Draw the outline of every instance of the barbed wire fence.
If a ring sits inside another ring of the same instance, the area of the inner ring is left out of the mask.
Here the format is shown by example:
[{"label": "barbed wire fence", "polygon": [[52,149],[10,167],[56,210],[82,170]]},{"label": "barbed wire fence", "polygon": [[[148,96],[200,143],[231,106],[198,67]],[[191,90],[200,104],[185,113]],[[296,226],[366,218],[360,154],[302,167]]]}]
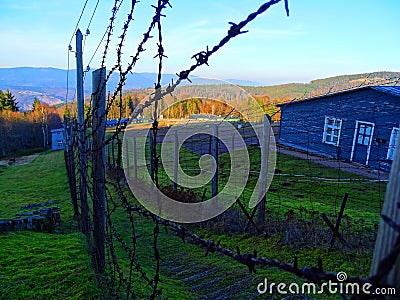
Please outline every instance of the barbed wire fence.
[{"label": "barbed wire fence", "polygon": [[[134,68],[145,49],[145,45],[152,39],[152,31],[157,30],[157,46],[158,72],[153,92],[145,102],[136,105],[131,118],[136,118],[147,110],[152,111],[151,133],[148,139],[147,159],[144,167],[157,187],[165,183],[167,178],[160,164],[159,145],[163,138],[163,128],[159,128],[159,114],[163,105],[162,100],[172,94],[183,81],[190,81],[189,74],[202,65],[208,65],[210,57],[233,38],[248,31],[242,31],[246,25],[281,0],[273,0],[265,3],[255,12],[239,23],[231,23],[227,34],[215,47],[198,52],[191,57],[197,62],[187,69],[177,73],[177,79],[163,89],[161,85],[163,61],[166,56],[163,45],[162,24],[161,19],[165,17],[164,10],[171,6],[168,0],[158,0],[156,5],[152,6],[155,11],[149,26],[130,61],[124,69],[122,55],[127,34],[138,1],[131,1],[130,10],[123,26],[116,52],[117,56],[115,64],[106,75],[105,69],[116,18],[123,1],[115,0],[109,25],[100,42],[106,37],[106,41],[97,80],[93,82],[93,92],[83,128],[78,130],[74,122],[65,121],[66,133],[66,163],[76,217],[81,216],[80,225],[89,224],[88,231],[84,230],[87,238],[97,279],[104,298],[163,298],[163,291],[160,282],[160,267],[162,255],[158,242],[161,228],[165,228],[166,232],[171,231],[180,238],[204,249],[206,255],[217,252],[246,266],[250,272],[255,272],[257,267],[274,267],[319,284],[329,280],[338,282],[337,274],[325,271],[321,260],[317,261],[315,266],[307,267],[300,267],[296,256],[291,264],[259,256],[256,250],[252,253],[242,253],[239,248],[233,250],[221,245],[222,243],[203,238],[182,225],[164,219],[140,206],[127,190],[123,168],[123,147],[128,147],[126,153],[133,156],[135,164],[135,147],[129,148],[126,141],[122,142],[124,126],[119,117],[114,131],[106,134],[105,127],[108,112],[117,102],[122,116],[122,90],[129,74]],[[305,179],[308,183],[308,195],[301,195],[308,198],[312,208],[306,208],[289,202],[286,194],[299,195],[297,190],[292,184],[294,177],[297,181],[300,174],[288,174],[281,172],[275,175],[279,179],[271,187],[274,195],[267,195],[267,210],[277,207],[278,212],[287,206],[286,219],[290,218],[292,212],[308,214],[304,219],[310,219],[310,215],[322,212],[314,197],[321,198],[331,196],[331,203],[325,212],[331,215],[336,215],[338,206],[338,197],[343,197],[339,188],[331,195],[312,193],[311,184],[332,180],[316,174],[316,165],[307,159],[309,175]],[[393,250],[381,263],[378,275],[369,278],[349,277],[346,282],[360,284],[371,283],[378,287],[389,287],[379,281],[391,271],[399,251],[396,243]],[[268,224],[262,228],[253,220],[256,209],[249,211],[242,205],[247,201],[253,185],[239,197],[237,210],[245,215],[246,228],[252,225],[260,232],[266,233]],[[186,148],[199,150],[203,146],[210,148],[212,143],[209,136],[198,136],[186,142]],[[244,124],[239,130],[243,136],[247,136],[249,146],[259,146],[255,134]],[[106,85],[114,72],[119,72],[119,81],[114,91],[106,96]],[[194,156],[183,156],[181,164],[193,168],[194,173],[198,171],[192,164]],[[383,187],[373,211],[378,217],[382,204]],[[342,178],[340,167],[335,182],[338,187],[345,183],[347,178]],[[382,219],[399,233],[398,226],[394,220],[387,217]],[[143,228],[142,219],[149,219],[153,224],[151,232]],[[87,174],[87,186],[83,186],[80,179],[82,166]],[[138,178],[138,170],[133,168],[128,159],[128,171]],[[222,166],[218,169],[223,176],[229,176],[229,169]],[[88,193],[88,203],[82,203],[82,190]],[[223,122],[235,111],[234,107],[218,122]],[[83,149],[81,138],[78,132],[83,130],[85,134],[85,145]],[[78,162],[82,154],[88,159],[88,163],[83,165]],[[87,205],[89,209],[86,221],[83,211]],[[204,188],[200,198],[204,199],[208,191]],[[174,194],[179,198],[188,196],[184,194]],[[289,13],[288,4],[285,0],[285,10]],[[277,161],[278,170],[282,161]],[[250,117],[258,117],[249,112]],[[257,147],[253,151],[261,151]],[[204,151],[209,154],[210,149]],[[309,113],[315,115],[315,111]]]}]

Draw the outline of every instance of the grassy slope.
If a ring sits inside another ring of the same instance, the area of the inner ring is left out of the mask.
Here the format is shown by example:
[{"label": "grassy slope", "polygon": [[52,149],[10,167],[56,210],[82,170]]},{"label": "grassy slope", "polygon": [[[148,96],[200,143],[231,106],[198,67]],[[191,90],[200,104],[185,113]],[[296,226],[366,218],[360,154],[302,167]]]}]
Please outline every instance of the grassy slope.
[{"label": "grassy slope", "polygon": [[[9,218],[19,211],[20,206],[30,203],[58,199],[62,212],[63,223],[58,233],[50,234],[31,232],[0,233],[0,298],[9,299],[35,298],[44,299],[86,299],[96,297],[96,287],[83,237],[75,231],[75,222],[72,218],[72,210],[63,162],[62,152],[41,154],[31,165],[0,169],[0,218]],[[272,236],[267,238],[251,236],[247,234],[221,234],[216,231],[203,229],[193,224],[192,229],[232,249],[238,246],[245,252],[252,252],[255,247],[260,255],[291,263],[296,254],[299,259],[299,265],[315,265],[318,257],[323,257],[325,270],[345,271],[350,275],[368,275],[371,256],[360,251],[346,252],[341,251],[329,252],[318,247],[299,247],[283,246],[278,243],[279,236]],[[222,277],[222,286],[230,285],[249,275],[246,267],[218,254],[210,254],[204,258],[204,251],[187,243],[183,244],[180,239],[161,229],[158,244],[163,262],[167,263],[175,261],[173,266],[186,265],[191,268],[202,266],[206,269],[218,267],[218,273],[212,276]],[[139,237],[136,250],[138,261],[151,278],[154,273],[154,264],[152,249],[152,234],[154,226],[152,221],[135,216],[135,229]],[[200,291],[190,292],[192,285],[184,282],[172,272],[168,265],[162,269],[160,286],[163,290],[163,295],[173,299],[197,299]],[[243,299],[255,293],[257,284],[267,277],[269,281],[288,283],[301,280],[295,276],[274,268],[257,268],[258,274],[252,275],[253,283],[243,288],[238,296]],[[129,241],[132,231],[125,211],[118,206],[112,216],[115,224],[125,239]],[[282,157],[286,167],[281,163],[280,168],[283,172],[290,173],[306,168],[318,168],[305,162],[296,160],[291,162],[287,157]],[[149,295],[149,289],[144,282],[138,278],[134,280],[135,290],[138,297],[144,299]],[[116,249],[126,276],[129,274],[129,261],[123,251],[117,245]],[[278,195],[282,202],[284,197],[291,198],[291,194],[310,193],[310,188],[298,186],[300,188]],[[337,175],[337,170],[325,171],[323,177]],[[322,191],[328,186],[319,186]],[[257,161],[257,154],[251,156]],[[343,178],[350,174],[341,174]],[[135,202],[133,198],[129,197],[130,201]]]},{"label": "grassy slope", "polygon": [[[341,200],[346,191],[350,195],[345,213],[349,216],[350,220],[354,219],[356,224],[351,225],[354,230],[373,230],[373,225],[379,221],[379,211],[386,183],[371,182],[361,176],[338,170],[327,168],[318,164],[295,158],[283,154],[278,156],[277,167],[282,175],[277,175],[272,182],[271,189],[267,196],[269,200],[267,207],[276,212],[280,212],[282,217],[288,209],[294,209],[296,214],[303,208],[309,214],[315,212],[325,212],[334,220],[337,215]],[[324,269],[337,272],[343,271],[352,276],[368,276],[372,254],[370,250],[358,249],[351,251],[344,251],[340,249],[331,253],[317,241],[311,245],[303,246],[295,246],[283,245],[279,244],[280,234],[266,238],[251,236],[247,234],[221,234],[219,230],[202,229],[194,224],[191,229],[215,241],[221,241],[221,244],[233,249],[239,246],[243,251],[252,253],[254,248],[258,250],[259,255],[280,260],[292,264],[294,255],[298,256],[300,265],[315,266],[318,257],[321,257],[324,263]],[[180,241],[170,238],[169,246],[178,249],[189,249],[179,252],[188,255],[182,260],[195,261],[201,264],[210,264],[222,266],[223,272],[241,271],[244,267],[227,258],[223,258],[219,255],[210,255],[206,258],[195,248],[187,246],[179,246]],[[267,277],[271,281],[288,283],[302,281],[295,276],[274,268],[258,268],[257,280]],[[198,156],[185,149],[181,149],[180,162],[187,168],[198,168]],[[259,165],[259,151],[255,146],[249,149],[252,166]],[[169,181],[161,168],[160,173],[161,184],[168,184]],[[228,167],[228,155],[224,153],[219,161]],[[160,253],[169,258],[171,253],[166,249]],[[243,290],[243,295],[251,295],[251,290]],[[249,192],[245,191],[243,200],[245,204]],[[254,179],[248,185],[249,190],[254,186]],[[349,224],[344,221],[343,228],[349,229]],[[323,180],[327,178],[340,178],[343,180]],[[221,177],[220,185],[225,181]],[[162,250],[165,244],[161,242]],[[148,224],[144,226],[152,226]]]},{"label": "grassy slope", "polygon": [[62,152],[42,153],[33,163],[28,165],[5,168],[0,169],[0,219],[10,219],[20,211],[21,206],[31,203],[38,203],[55,199],[61,209],[62,226],[53,234],[26,231],[5,233],[0,233],[0,299],[24,299],[28,298],[43,299],[79,299],[96,297],[97,290],[86,249],[83,236],[75,230],[76,224],[72,217],[73,215]]}]

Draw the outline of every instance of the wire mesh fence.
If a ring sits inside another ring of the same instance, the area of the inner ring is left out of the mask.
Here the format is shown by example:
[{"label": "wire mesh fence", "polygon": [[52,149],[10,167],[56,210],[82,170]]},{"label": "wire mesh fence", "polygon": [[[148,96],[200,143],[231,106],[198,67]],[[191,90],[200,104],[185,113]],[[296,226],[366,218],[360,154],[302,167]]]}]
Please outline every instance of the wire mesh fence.
[{"label": "wire mesh fence", "polygon": [[[171,214],[159,200],[150,205],[142,199],[162,194],[184,209],[196,203],[199,210],[192,211],[190,216],[202,219],[201,228],[234,234],[250,233],[264,237],[279,234],[278,244],[295,245],[305,244],[324,249],[358,248],[370,252],[376,236],[384,195],[397,126],[399,107],[394,105],[391,92],[382,88],[361,87],[361,93],[372,94],[353,97],[354,91],[339,92],[335,96],[321,95],[314,100],[292,101],[280,106],[278,123],[263,122],[265,110],[249,94],[240,89],[232,99],[221,100],[223,109],[219,115],[212,106],[210,114],[193,113],[183,112],[184,103],[207,105],[207,101],[188,101],[188,99],[211,98],[203,93],[179,98],[178,85],[189,79],[190,73],[200,66],[208,64],[210,57],[233,38],[241,34],[244,26],[281,0],[270,0],[238,24],[232,23],[226,36],[214,47],[197,53],[192,57],[196,62],[190,68],[177,73],[177,80],[161,88],[162,62],[165,57],[161,21],[165,11],[170,5],[168,0],[159,0],[154,7],[154,15],[131,61],[124,68],[121,55],[137,1],[133,1],[120,35],[115,66],[94,83],[91,102],[84,124],[66,123],[67,141],[65,155],[72,197],[81,228],[86,235],[96,275],[104,298],[163,298],[163,286],[161,269],[163,253],[160,241],[170,238],[169,232],[205,250],[206,254],[216,252],[247,266],[250,272],[255,272],[256,267],[274,267],[316,283],[330,280],[338,282],[338,274],[325,271],[322,260],[318,259],[316,266],[300,267],[296,256],[291,264],[252,253],[243,253],[238,247],[234,250],[224,247],[222,243],[201,237],[194,228],[185,227],[165,218]],[[149,97],[135,106],[132,116],[132,124],[122,124],[122,89],[129,73],[133,70],[153,32],[156,30],[158,75]],[[104,70],[117,14],[122,1],[115,0],[100,69]],[[119,83],[104,105],[99,104],[110,76],[115,72],[119,73]],[[381,285],[380,280],[389,267],[386,271],[368,279],[357,276],[347,278],[348,283]],[[120,115],[111,131],[106,129],[107,113],[116,108]],[[212,218],[201,218],[210,199],[214,208],[224,208]],[[382,266],[393,264],[392,256]],[[233,85],[216,85],[222,90]],[[177,111],[179,117],[171,118]],[[339,97],[336,102],[330,97]],[[88,163],[82,163],[83,156]]]}]

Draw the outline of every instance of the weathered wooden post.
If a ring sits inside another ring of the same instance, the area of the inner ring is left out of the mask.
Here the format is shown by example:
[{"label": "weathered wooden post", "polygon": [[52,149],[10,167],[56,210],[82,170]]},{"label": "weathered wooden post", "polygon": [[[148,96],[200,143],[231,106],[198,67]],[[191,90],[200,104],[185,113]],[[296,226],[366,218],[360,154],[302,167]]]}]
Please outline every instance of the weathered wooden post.
[{"label": "weathered wooden post", "polygon": [[122,167],[122,141],[119,137],[118,135],[117,138],[117,160],[116,158],[117,167],[120,168]]},{"label": "weathered wooden post", "polygon": [[106,86],[105,82],[106,74],[106,70],[104,66],[103,68],[96,70],[92,73],[92,88],[93,118],[93,137],[92,176],[94,185],[93,194],[93,235],[95,255],[95,267],[98,272],[103,273],[105,268],[105,183],[105,172],[106,160],[104,143],[106,122],[105,110],[106,104]]},{"label": "weathered wooden post", "polygon": [[215,161],[215,172],[212,179],[212,197],[215,197],[218,193],[218,144],[218,125],[214,124],[212,128],[211,147],[211,154],[213,157]]},{"label": "weathered wooden post", "polygon": [[236,134],[232,133],[232,151],[236,150],[235,149],[235,135]]},{"label": "weathered wooden post", "polygon": [[133,167],[134,175],[133,175],[135,180],[136,180],[138,176],[138,172],[137,155],[137,146],[136,139],[137,138],[133,137]]},{"label": "weathered wooden post", "polygon": [[115,162],[116,164],[115,157],[115,143],[113,138],[111,141],[111,145],[112,161],[112,166],[115,167]]},{"label": "weathered wooden post", "polygon": [[130,164],[129,147],[129,143],[127,139],[125,139],[125,159],[126,173],[127,179],[130,179]]},{"label": "weathered wooden post", "polygon": [[155,168],[154,151],[155,151],[154,146],[154,133],[151,129],[149,132],[149,145],[150,155],[149,153],[150,159],[150,176],[153,182],[155,182]]},{"label": "weathered wooden post", "polygon": [[74,217],[77,221],[80,214],[79,211],[77,193],[76,182],[75,165],[75,161],[73,147],[74,132],[73,131],[73,123],[68,117],[64,116],[64,155],[69,183],[70,191],[71,198],[74,211]]},{"label": "weathered wooden post", "polygon": [[174,176],[173,181],[174,179],[173,188],[175,192],[177,192],[178,186],[178,176],[179,158],[179,141],[178,132],[179,131],[175,130],[174,135]]},{"label": "weathered wooden post", "polygon": [[76,56],[77,78],[77,91],[78,125],[78,146],[79,150],[80,170],[80,189],[81,211],[82,212],[81,219],[81,229],[83,233],[87,234],[89,231],[89,209],[87,199],[87,178],[86,141],[85,125],[84,114],[84,100],[83,77],[83,69],[82,46],[82,40],[83,36],[79,28],[76,33]]},{"label": "weathered wooden post", "polygon": [[111,149],[110,144],[108,144],[106,145],[107,157],[107,161],[108,165],[111,165],[111,152],[110,154]]},{"label": "weathered wooden post", "polygon": [[270,141],[271,123],[271,119],[269,115],[265,114],[263,122],[263,131],[261,145],[261,160],[260,179],[260,183],[258,189],[258,200],[260,201],[258,205],[257,218],[257,222],[262,225],[265,221],[266,207],[266,194],[268,171],[268,161]]},{"label": "weathered wooden post", "polygon": [[[382,215],[388,217],[398,225],[400,225],[400,150],[400,146],[397,147],[395,155],[392,165],[385,196],[385,200],[382,211]],[[378,274],[382,269],[380,265],[383,259],[387,257],[394,249],[395,247],[399,248],[400,245],[396,243],[399,237],[399,232],[397,232],[382,219],[380,223],[377,237],[375,247],[370,273],[371,276]],[[399,292],[400,288],[400,258],[397,254],[396,260],[389,273],[382,277],[379,283],[382,284],[396,287]],[[399,139],[397,145],[399,145],[400,140]]]}]

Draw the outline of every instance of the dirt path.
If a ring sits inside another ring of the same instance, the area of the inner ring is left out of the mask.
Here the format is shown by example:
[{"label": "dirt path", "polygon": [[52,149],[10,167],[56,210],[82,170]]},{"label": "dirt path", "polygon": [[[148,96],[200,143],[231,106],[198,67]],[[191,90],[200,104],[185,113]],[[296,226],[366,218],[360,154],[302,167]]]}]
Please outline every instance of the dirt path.
[{"label": "dirt path", "polygon": [[39,153],[38,153],[30,155],[12,158],[8,158],[0,160],[0,166],[16,166],[25,165],[30,163],[39,156]]},{"label": "dirt path", "polygon": [[349,162],[344,162],[333,159],[322,157],[308,153],[301,152],[286,148],[287,147],[277,146],[277,152],[278,152],[302,159],[308,160],[312,162],[317,163],[330,168],[338,169],[349,172],[355,174],[365,176],[365,177],[377,180],[381,180],[383,181],[388,180],[389,174],[372,170],[366,167],[359,164]]}]

